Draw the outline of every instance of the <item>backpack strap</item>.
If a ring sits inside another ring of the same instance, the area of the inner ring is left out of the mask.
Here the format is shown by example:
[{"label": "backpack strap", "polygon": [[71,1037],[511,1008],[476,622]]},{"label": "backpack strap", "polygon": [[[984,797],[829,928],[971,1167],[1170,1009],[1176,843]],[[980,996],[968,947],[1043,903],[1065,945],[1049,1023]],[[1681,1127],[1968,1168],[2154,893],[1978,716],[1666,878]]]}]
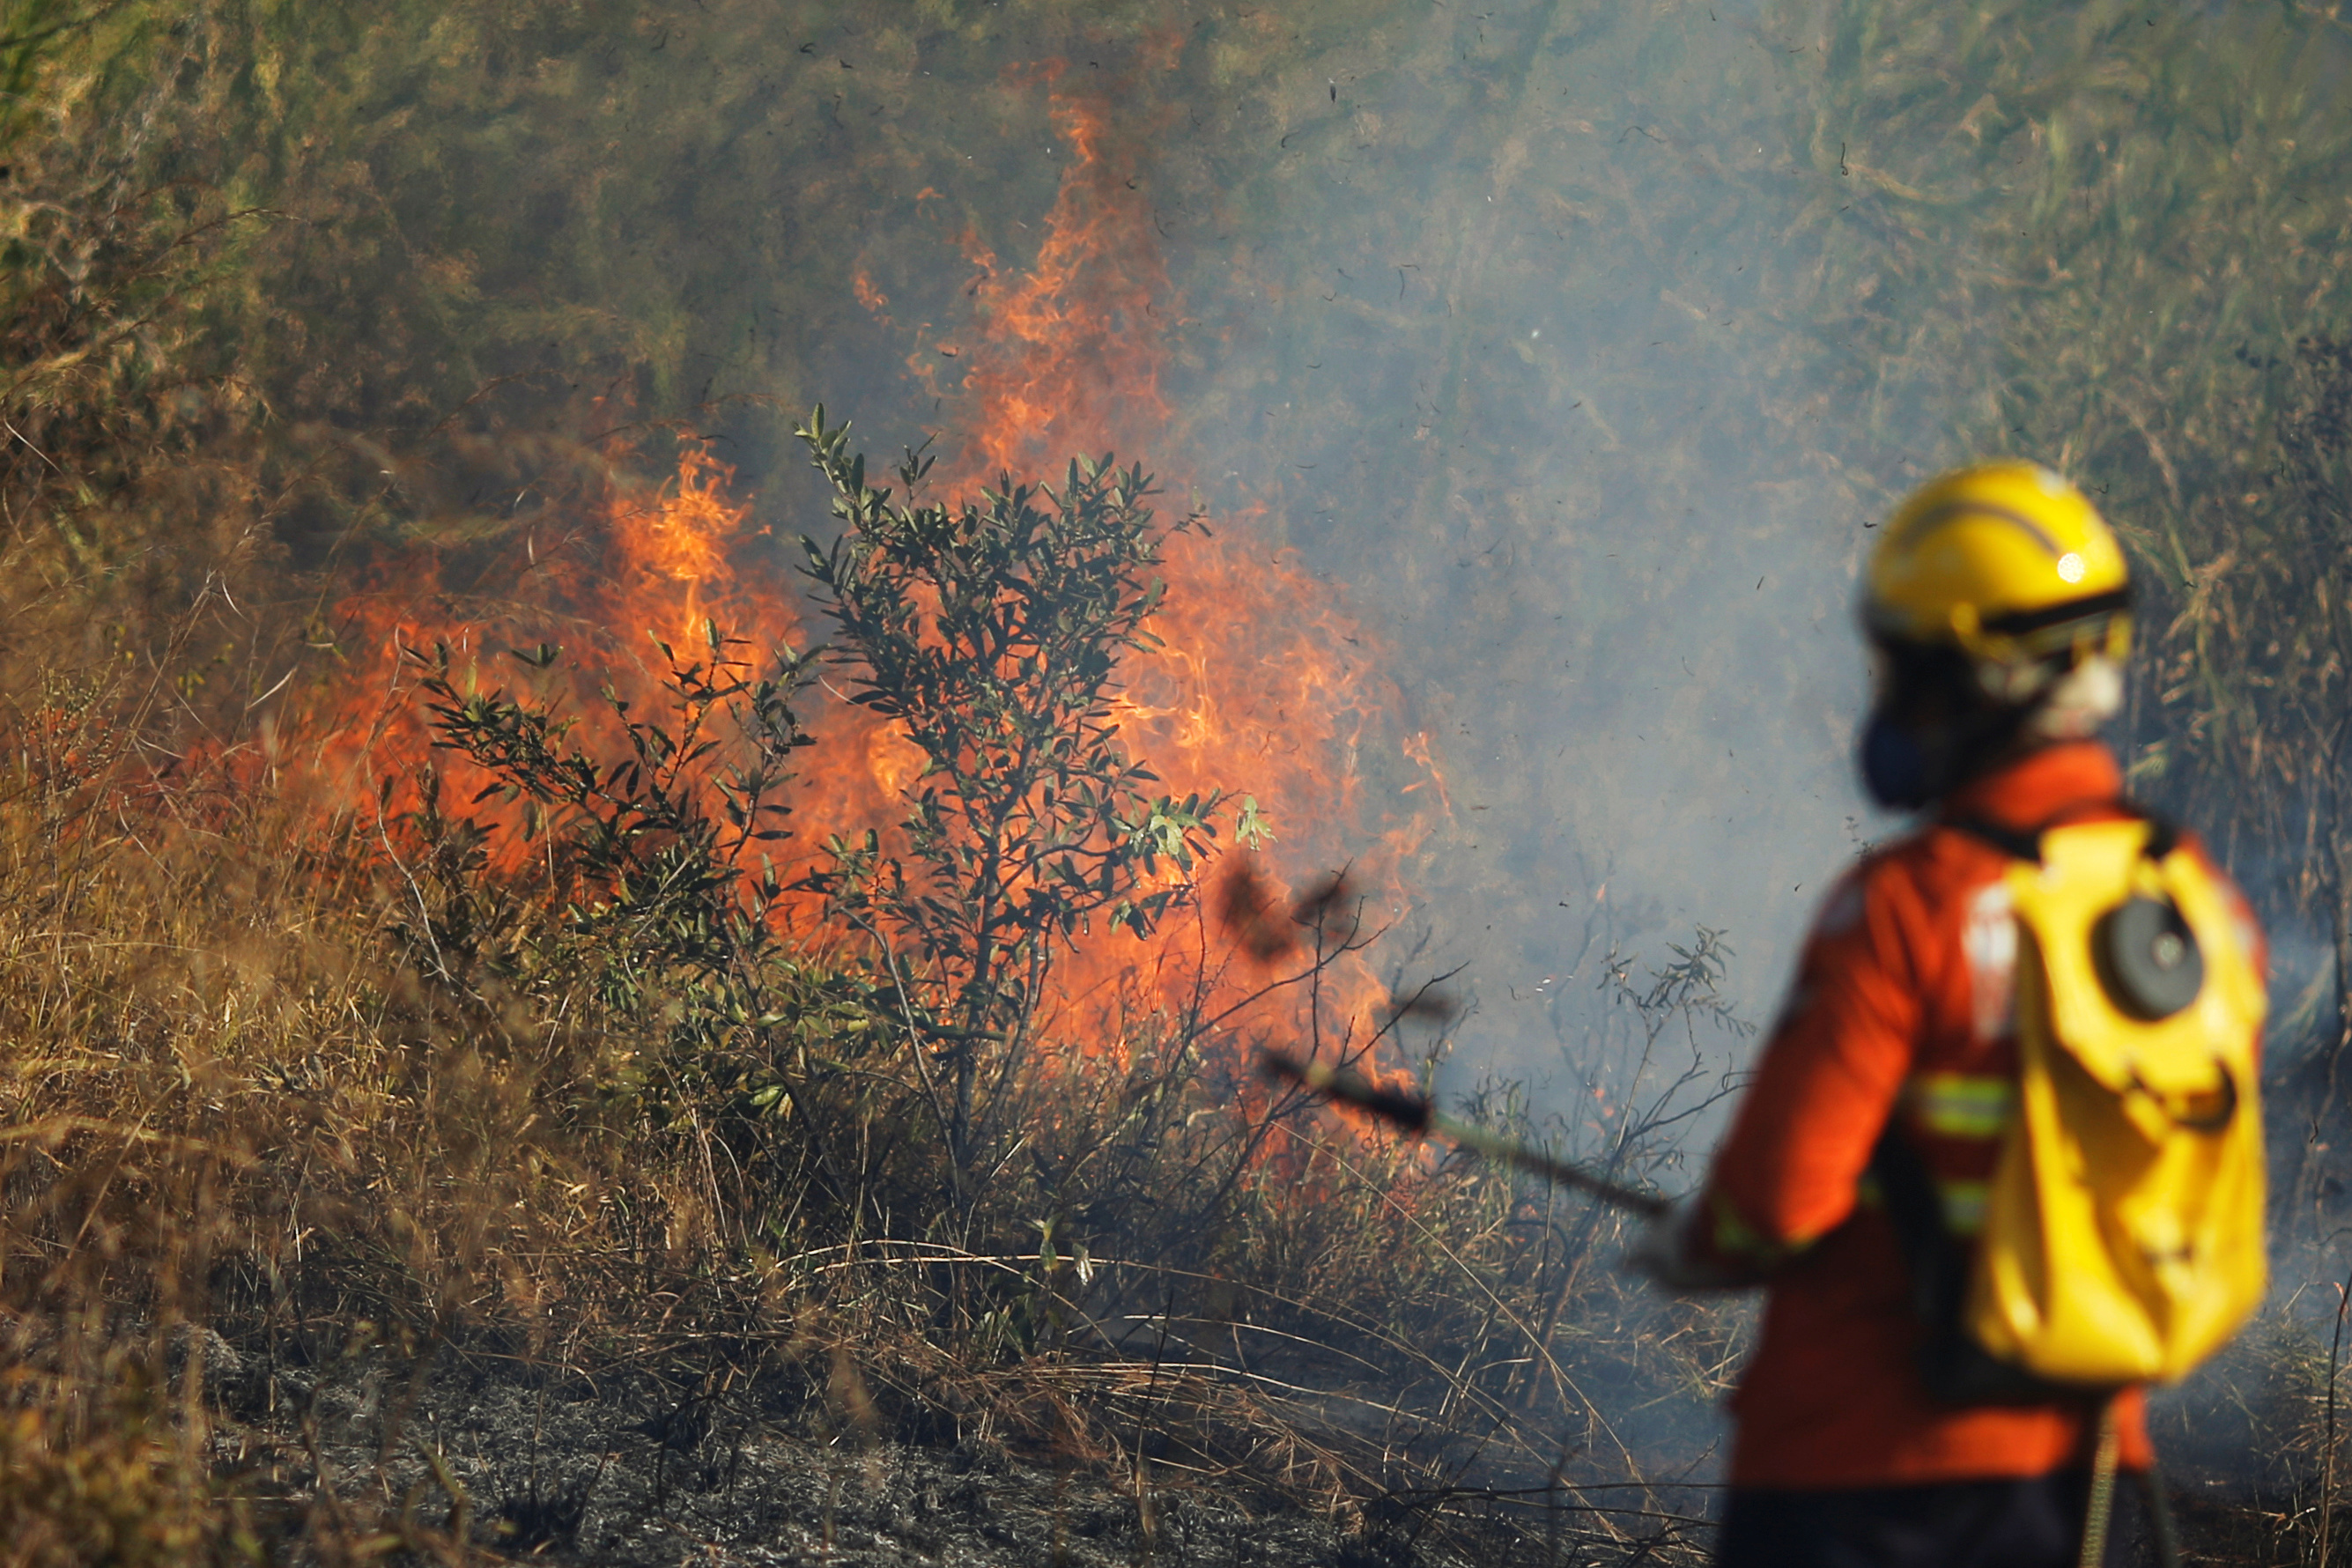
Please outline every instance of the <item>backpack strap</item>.
[{"label": "backpack strap", "polygon": [[1909,1276],[1915,1313],[1933,1339],[1943,1322],[1956,1320],[1968,1263],[1965,1248],[1947,1226],[1933,1180],[1920,1154],[1900,1126],[1898,1110],[1892,1111],[1874,1150],[1867,1172],[1875,1180],[1885,1209],[1894,1226]]},{"label": "backpack strap", "polygon": [[1931,1396],[1956,1405],[2032,1404],[2081,1401],[2084,1390],[2051,1383],[1989,1354],[1964,1331],[1961,1321],[1973,1256],[1972,1242],[1951,1232],[1926,1163],[1899,1124],[1899,1110],[1891,1113],[1866,1169],[1877,1185],[1909,1278],[1913,1309],[1921,1329],[1915,1363]]},{"label": "backpack strap", "polygon": [[1943,817],[1940,824],[1975,837],[2011,858],[2039,864],[2042,860],[2041,838],[2056,819],[2030,828],[2018,828],[1978,816]]},{"label": "backpack strap", "polygon": [[[1939,824],[1975,837],[2011,858],[2037,864],[2042,860],[2041,843],[2043,835],[2084,807],[2079,805],[2064,809],[2032,827],[2018,827],[1976,815],[1944,816]],[[2105,803],[2146,824],[2149,832],[2142,853],[2150,861],[2161,861],[2178,847],[2183,836],[2179,826],[2169,817],[2124,795]]]},{"label": "backpack strap", "polygon": [[2167,816],[2126,798],[2117,802],[2122,807],[2147,824],[2149,833],[2142,852],[2147,860],[2161,862],[2179,847],[2182,840],[2182,828],[2178,823]]}]

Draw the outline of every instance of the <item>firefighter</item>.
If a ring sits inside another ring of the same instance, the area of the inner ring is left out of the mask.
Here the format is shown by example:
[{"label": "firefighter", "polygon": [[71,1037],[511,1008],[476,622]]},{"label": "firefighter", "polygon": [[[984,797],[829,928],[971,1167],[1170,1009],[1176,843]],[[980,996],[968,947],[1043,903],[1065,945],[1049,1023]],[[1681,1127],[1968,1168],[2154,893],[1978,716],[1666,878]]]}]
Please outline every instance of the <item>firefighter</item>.
[{"label": "firefighter", "polygon": [[[1977,1228],[2016,1097],[2019,1054],[2013,1008],[2019,938],[2005,879],[2016,846],[2055,825],[2128,816],[2119,763],[2096,733],[2120,707],[2129,626],[2129,571],[2115,536],[2074,485],[2034,464],[1993,461],[1944,476],[1911,497],[1887,522],[1866,569],[1859,615],[1874,661],[1874,700],[1858,748],[1865,787],[1883,805],[1923,814],[1918,829],[1866,855],[1825,897],[1801,954],[1794,984],[1705,1183],[1649,1228],[1634,1261],[1676,1290],[1763,1284],[1768,1292],[1759,1342],[1731,1404],[1736,1429],[1718,1560],[1727,1567],[2021,1568],[2077,1563],[2084,1550],[2095,1475],[2146,1468],[2152,1461],[2137,1390],[2104,1401],[2055,1395],[1979,1402],[1931,1389],[1910,1254],[1890,1204],[1882,1142],[1913,1151],[1954,1237]],[[2259,937],[2232,889],[2233,932],[2259,966]]]}]

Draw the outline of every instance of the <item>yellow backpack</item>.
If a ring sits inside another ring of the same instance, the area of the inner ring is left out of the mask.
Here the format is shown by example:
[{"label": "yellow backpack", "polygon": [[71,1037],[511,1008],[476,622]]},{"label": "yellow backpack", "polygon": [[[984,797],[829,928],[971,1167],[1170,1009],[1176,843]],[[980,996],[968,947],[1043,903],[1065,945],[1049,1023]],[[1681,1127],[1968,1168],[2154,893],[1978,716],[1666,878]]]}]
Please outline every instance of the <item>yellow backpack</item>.
[{"label": "yellow backpack", "polygon": [[[2016,1104],[1974,1247],[1962,1251],[1948,1237],[1936,1258],[1906,1235],[1923,1308],[1931,1317],[1925,1369],[1937,1393],[1959,1400],[2032,1398],[2179,1379],[2226,1342],[2265,1293],[2264,1175],[2255,1050],[2266,997],[2227,895],[2203,864],[2162,825],[2134,819],[2051,826],[2034,837],[1958,823],[2017,856],[2006,875],[2019,930],[2015,1019],[2021,1062]],[[1914,1161],[1880,1173],[1899,1227],[1912,1233],[1923,1177]]]}]

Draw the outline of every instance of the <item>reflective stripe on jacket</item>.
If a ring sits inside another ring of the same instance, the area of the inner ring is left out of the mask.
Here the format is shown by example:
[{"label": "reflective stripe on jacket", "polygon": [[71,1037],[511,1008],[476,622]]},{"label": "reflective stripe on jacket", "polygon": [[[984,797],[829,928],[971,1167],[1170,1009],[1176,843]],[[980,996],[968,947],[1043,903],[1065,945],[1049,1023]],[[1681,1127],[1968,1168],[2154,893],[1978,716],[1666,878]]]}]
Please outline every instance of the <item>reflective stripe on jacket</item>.
[{"label": "reflective stripe on jacket", "polygon": [[[1744,1487],[1834,1488],[2038,1475],[2087,1459],[2085,1411],[2074,1405],[1958,1407],[1928,1396],[1914,1363],[1918,1331],[1895,1235],[1864,1170],[1890,1114],[1919,1152],[1955,1230],[1976,1231],[2015,1094],[2016,1050],[2011,1021],[2017,936],[2000,851],[1960,831],[1932,826],[1871,854],[1827,896],[1801,956],[1792,994],[1767,1044],[1709,1177],[1707,1246],[1726,1263],[1768,1274],[1769,1294],[1759,1348],[1738,1392],[1731,1481]],[[2123,782],[2105,747],[2089,741],[2046,747],[1967,787],[1948,804],[1950,811],[2029,830],[2064,815],[2084,821],[2112,814]],[[2123,1462],[2144,1465],[2148,1452],[2137,1393],[2119,1405]],[[2259,935],[2242,913],[2246,939],[2260,963]]]}]

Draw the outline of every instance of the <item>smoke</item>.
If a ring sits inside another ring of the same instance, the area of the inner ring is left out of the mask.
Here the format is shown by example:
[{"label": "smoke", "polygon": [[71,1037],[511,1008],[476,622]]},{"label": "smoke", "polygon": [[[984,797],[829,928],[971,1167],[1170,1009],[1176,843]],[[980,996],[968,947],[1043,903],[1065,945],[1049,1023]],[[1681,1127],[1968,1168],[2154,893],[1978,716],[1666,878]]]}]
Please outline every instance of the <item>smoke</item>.
[{"label": "smoke", "polygon": [[[1729,994],[1748,1019],[1769,1019],[1813,903],[1858,848],[1900,826],[1865,805],[1849,763],[1864,684],[1850,597],[1870,531],[1901,491],[1953,461],[2011,452],[2059,462],[2102,493],[2134,474],[2081,467],[2065,421],[2011,422],[1991,278],[2014,266],[1990,221],[1927,229],[1926,213],[2031,203],[2006,184],[2047,141],[2028,116],[1997,163],[1985,99],[2000,68],[1980,58],[1936,86],[1955,114],[1900,120],[1887,107],[1937,53],[1932,30],[1880,57],[1867,15],[1799,5],[1518,4],[1381,11],[1366,26],[1321,8],[1182,11],[1163,26],[1056,31],[1032,15],[981,40],[902,40],[914,95],[884,108],[917,125],[933,112],[918,72],[983,86],[955,104],[956,123],[985,123],[950,183],[929,164],[877,212],[859,260],[889,303],[848,321],[826,374],[873,432],[933,434],[950,452],[1004,439],[974,425],[989,386],[962,367],[1009,275],[1062,274],[1066,299],[1095,312],[1064,338],[1073,368],[1018,440],[1050,463],[1083,436],[1141,457],[1226,532],[1225,563],[1285,574],[1274,602],[1330,616],[1384,735],[1351,718],[1312,738],[1362,790],[1348,808],[1247,776],[1295,856],[1345,858],[1407,824],[1396,951],[1460,976],[1469,1004],[1446,1084],[1465,1089],[1490,1072],[1576,1083],[1612,1002],[1612,951],[1651,963],[1702,924],[1727,933]],[[1090,249],[1057,243],[1046,220],[1078,160],[1099,160],[1084,187],[1105,216]]]},{"label": "smoke", "polygon": [[[908,199],[867,262],[889,300],[887,373],[851,378],[869,431],[920,427],[951,450],[1003,441],[967,423],[1006,407],[988,374],[958,374],[1011,268],[1055,269],[1066,308],[1035,331],[1061,332],[1082,374],[1055,381],[1056,425],[1018,434],[1051,463],[1055,436],[1118,440],[1231,531],[1234,558],[1286,573],[1349,622],[1390,725],[1339,762],[1364,793],[1338,841],[1313,836],[1337,805],[1243,775],[1218,782],[1266,795],[1275,826],[1324,856],[1359,856],[1410,819],[1398,949],[1432,969],[1459,965],[1471,1000],[1447,1082],[1465,1088],[1489,1073],[1573,1085],[1612,1005],[1611,956],[1661,962],[1700,924],[1723,930],[1735,954],[1726,987],[1744,1016],[1768,1016],[1811,904],[1862,839],[1888,826],[1866,816],[1846,758],[1863,684],[1846,597],[1879,498],[1824,456],[1843,444],[1822,384],[1833,372],[1783,297],[1819,239],[1788,232],[1826,179],[1789,145],[1757,25],[1727,8],[1716,35],[1669,6],[1570,20],[1551,5],[1396,14],[1370,35],[1204,12],[1182,38],[1064,40],[1058,67],[1013,71],[992,89],[1024,123],[1029,162],[1066,181],[1071,159],[1096,158],[1108,176],[1079,181],[1117,246],[1075,247],[1049,225],[1033,175]],[[935,214],[954,204],[981,216],[961,233]]]}]

